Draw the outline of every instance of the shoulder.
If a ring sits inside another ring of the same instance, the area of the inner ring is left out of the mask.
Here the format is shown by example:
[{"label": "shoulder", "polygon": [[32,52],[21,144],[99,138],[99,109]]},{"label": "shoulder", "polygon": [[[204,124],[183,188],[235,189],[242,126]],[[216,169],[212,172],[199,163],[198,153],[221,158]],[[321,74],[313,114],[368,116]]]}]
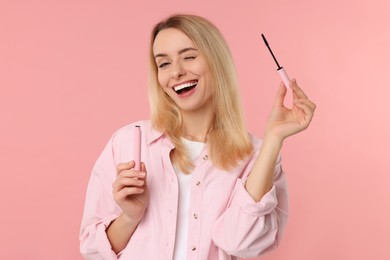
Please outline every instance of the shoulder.
[{"label": "shoulder", "polygon": [[112,138],[114,143],[122,143],[131,140],[133,136],[135,127],[138,126],[140,127],[142,134],[142,140],[149,143],[158,138],[163,134],[154,128],[152,123],[151,120],[140,120],[125,125],[121,127],[116,131],[114,133]]},{"label": "shoulder", "polygon": [[148,131],[152,130],[152,125],[150,120],[140,120],[138,121],[137,121],[124,125],[118,129],[114,132],[114,136],[121,136],[126,135],[126,136],[134,131],[134,127],[139,126],[141,127],[142,131],[148,132]]}]

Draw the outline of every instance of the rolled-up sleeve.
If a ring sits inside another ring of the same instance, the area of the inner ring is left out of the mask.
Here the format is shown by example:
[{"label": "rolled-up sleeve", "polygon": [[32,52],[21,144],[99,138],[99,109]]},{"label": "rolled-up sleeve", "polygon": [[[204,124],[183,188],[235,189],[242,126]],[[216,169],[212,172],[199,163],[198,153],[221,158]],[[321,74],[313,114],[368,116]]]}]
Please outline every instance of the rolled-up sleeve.
[{"label": "rolled-up sleeve", "polygon": [[81,253],[86,259],[95,260],[99,260],[103,259],[108,260],[117,260],[119,255],[117,255],[113,252],[109,241],[106,234],[106,229],[110,224],[114,220],[119,216],[120,211],[113,198],[111,188],[112,190],[112,183],[116,175],[116,168],[113,156],[112,147],[112,138],[104,149],[94,166],[88,185],[83,216],[80,233],[80,249]]},{"label": "rolled-up sleeve", "polygon": [[244,258],[249,258],[261,255],[275,248],[279,243],[287,223],[288,211],[288,203],[286,178],[281,166],[281,160],[279,156],[276,166],[273,185],[270,191],[264,195],[260,201],[256,202],[245,189],[245,182],[247,177],[237,180],[227,209],[218,219],[213,227],[212,238],[214,243],[227,254]]}]

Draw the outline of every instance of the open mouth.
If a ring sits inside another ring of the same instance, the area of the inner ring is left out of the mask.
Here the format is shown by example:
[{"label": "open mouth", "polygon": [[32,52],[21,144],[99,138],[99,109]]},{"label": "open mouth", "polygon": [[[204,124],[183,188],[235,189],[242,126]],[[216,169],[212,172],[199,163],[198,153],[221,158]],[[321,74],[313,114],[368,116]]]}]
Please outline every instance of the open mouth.
[{"label": "open mouth", "polygon": [[178,95],[183,94],[195,88],[198,82],[196,79],[195,81],[187,82],[183,84],[178,85],[173,88]]}]

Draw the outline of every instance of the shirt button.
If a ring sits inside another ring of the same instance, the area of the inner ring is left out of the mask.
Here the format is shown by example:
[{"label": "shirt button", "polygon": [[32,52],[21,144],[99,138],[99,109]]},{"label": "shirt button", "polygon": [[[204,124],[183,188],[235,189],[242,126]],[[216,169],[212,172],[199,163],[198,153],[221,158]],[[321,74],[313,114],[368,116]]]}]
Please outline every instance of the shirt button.
[{"label": "shirt button", "polygon": [[200,181],[197,181],[196,184],[196,186],[199,186],[200,185]]},{"label": "shirt button", "polygon": [[192,248],[192,251],[195,251],[196,249],[196,247],[194,245]]},{"label": "shirt button", "polygon": [[208,159],[208,155],[204,155],[203,158],[203,160],[207,160]]},{"label": "shirt button", "polygon": [[198,215],[197,214],[193,214],[194,219],[198,219]]}]

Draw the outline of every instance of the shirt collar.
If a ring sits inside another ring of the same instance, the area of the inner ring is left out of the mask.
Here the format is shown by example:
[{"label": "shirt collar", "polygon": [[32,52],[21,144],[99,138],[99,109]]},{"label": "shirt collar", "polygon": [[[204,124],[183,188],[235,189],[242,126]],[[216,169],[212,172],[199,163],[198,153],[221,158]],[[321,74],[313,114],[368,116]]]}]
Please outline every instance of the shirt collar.
[{"label": "shirt collar", "polygon": [[165,137],[165,134],[164,133],[157,130],[153,127],[151,127],[151,129],[150,134],[146,136],[147,140],[147,143],[150,144],[155,141],[163,137]]},{"label": "shirt collar", "polygon": [[144,122],[140,123],[142,128],[145,130],[141,130],[144,132],[146,141],[148,145],[153,144],[151,143],[155,142],[160,139],[167,141],[169,142],[167,143],[171,143],[169,139],[164,132],[162,132],[156,129],[151,121],[152,120],[145,120]]}]

